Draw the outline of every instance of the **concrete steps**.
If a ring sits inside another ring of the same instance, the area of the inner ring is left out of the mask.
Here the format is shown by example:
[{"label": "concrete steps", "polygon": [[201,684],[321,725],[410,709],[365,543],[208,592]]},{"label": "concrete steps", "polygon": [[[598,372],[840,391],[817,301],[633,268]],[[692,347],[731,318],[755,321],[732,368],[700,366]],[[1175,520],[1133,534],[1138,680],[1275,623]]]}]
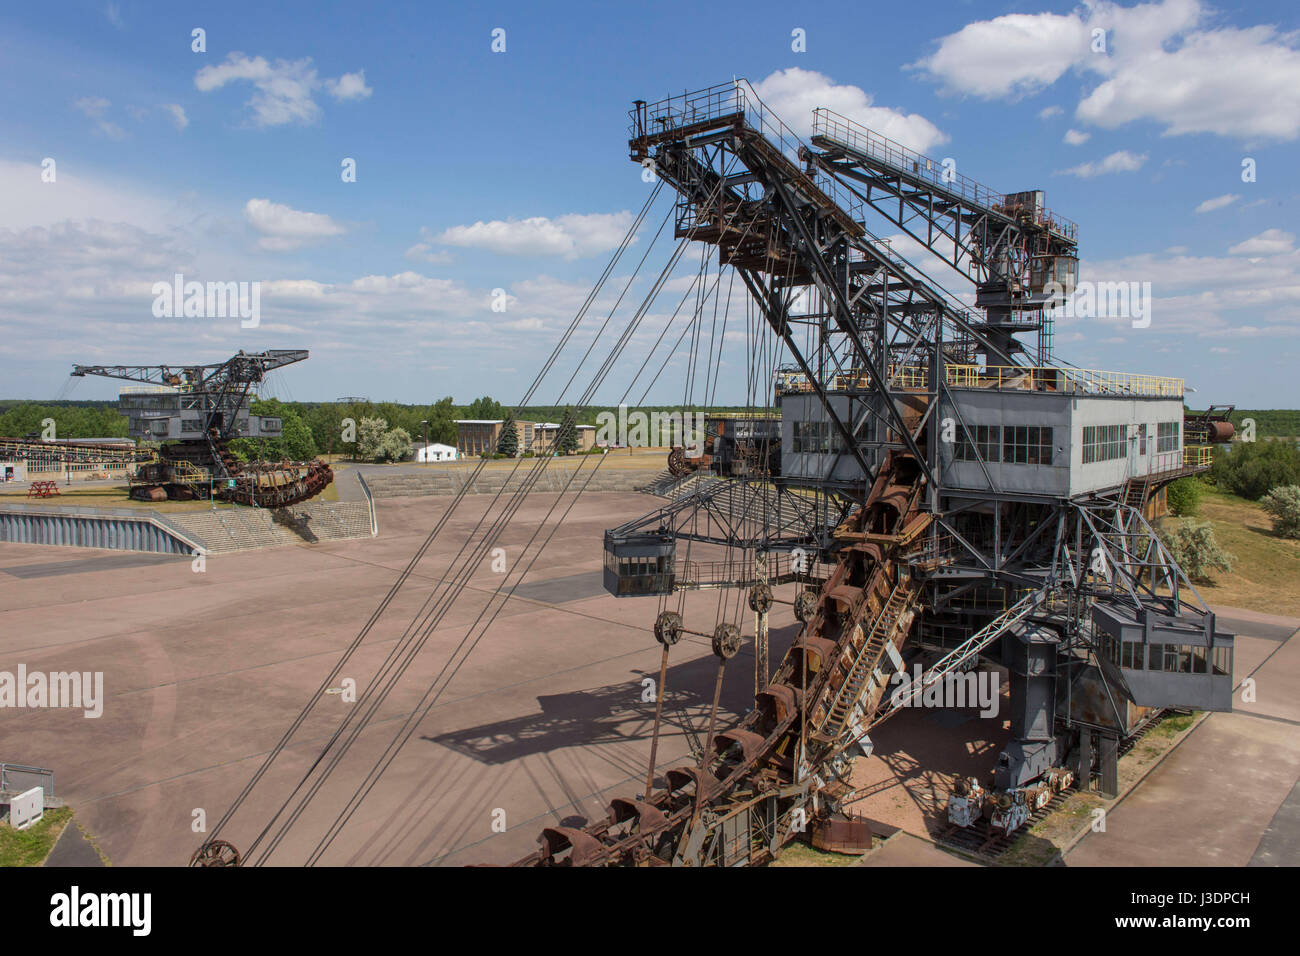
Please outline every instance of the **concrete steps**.
[{"label": "concrete steps", "polygon": [[[366,472],[366,481],[376,499],[412,496],[451,495],[458,493],[470,478],[473,470],[466,468],[431,470],[427,473],[403,472]],[[570,487],[571,491],[578,489],[591,477],[590,483],[585,485],[588,492],[631,492],[643,487],[659,474],[652,469],[626,469],[602,468],[591,476],[593,462],[586,465]],[[502,490],[513,491],[520,488],[535,462],[526,459],[512,476],[509,469],[492,468],[483,470],[467,489],[468,494],[494,494]],[[538,478],[532,489],[537,493],[562,491],[572,476],[574,466],[567,462],[562,465],[551,465]]]},{"label": "concrete steps", "polygon": [[219,508],[214,510],[171,514],[169,519],[203,544],[208,553],[215,554],[295,543],[299,538],[286,530],[276,526],[270,513],[262,509],[244,508]]}]

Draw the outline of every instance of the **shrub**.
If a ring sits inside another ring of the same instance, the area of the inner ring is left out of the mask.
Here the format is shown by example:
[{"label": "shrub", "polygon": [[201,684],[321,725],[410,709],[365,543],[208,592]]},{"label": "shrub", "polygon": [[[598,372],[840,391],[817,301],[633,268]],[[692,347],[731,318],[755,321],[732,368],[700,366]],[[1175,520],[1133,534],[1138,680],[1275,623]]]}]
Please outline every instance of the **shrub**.
[{"label": "shrub", "polygon": [[1287,538],[1300,538],[1300,486],[1292,485],[1275,487],[1259,501],[1264,509],[1272,518],[1274,531]]},{"label": "shrub", "polygon": [[1164,545],[1190,580],[1198,582],[1211,582],[1210,572],[1216,570],[1230,572],[1235,556],[1222,550],[1215,540],[1212,527],[1209,523],[1182,522],[1175,529],[1162,536]]},{"label": "shrub", "polygon": [[1211,478],[1218,487],[1231,493],[1256,501],[1277,486],[1300,485],[1300,450],[1290,441],[1262,441],[1235,443],[1227,454],[1216,454],[1210,473]]},{"label": "shrub", "polygon": [[1171,483],[1166,490],[1166,502],[1171,514],[1179,516],[1189,516],[1197,513],[1203,491],[1203,487],[1199,481],[1190,477],[1182,477]]}]

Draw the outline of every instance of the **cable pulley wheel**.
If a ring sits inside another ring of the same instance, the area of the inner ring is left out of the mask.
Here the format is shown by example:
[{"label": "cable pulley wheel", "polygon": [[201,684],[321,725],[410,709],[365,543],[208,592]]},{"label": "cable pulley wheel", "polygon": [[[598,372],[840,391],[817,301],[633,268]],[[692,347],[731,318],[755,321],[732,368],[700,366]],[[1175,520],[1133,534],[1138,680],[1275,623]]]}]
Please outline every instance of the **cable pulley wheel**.
[{"label": "cable pulley wheel", "polygon": [[241,862],[241,856],[238,850],[229,842],[222,840],[213,840],[205,843],[196,850],[189,863],[189,867],[224,867],[239,866]]},{"label": "cable pulley wheel", "polygon": [[742,642],[741,630],[734,624],[724,623],[718,625],[714,632],[712,640],[712,648],[715,655],[724,661],[733,658],[739,652]]},{"label": "cable pulley wheel", "polygon": [[686,463],[686,458],[683,447],[674,447],[670,452],[668,458],[668,468],[671,475],[675,477],[680,477],[686,475],[689,470]]},{"label": "cable pulley wheel", "polygon": [[683,632],[683,619],[679,613],[671,611],[664,611],[659,614],[655,621],[654,632],[657,640],[662,644],[669,647],[679,642]]},{"label": "cable pulley wheel", "polygon": [[750,608],[758,614],[767,614],[773,603],[773,593],[771,587],[765,583],[760,583],[751,588],[748,599]]},{"label": "cable pulley wheel", "polygon": [[817,596],[811,590],[805,590],[796,597],[794,604],[794,614],[800,622],[806,623],[815,615],[817,604]]}]

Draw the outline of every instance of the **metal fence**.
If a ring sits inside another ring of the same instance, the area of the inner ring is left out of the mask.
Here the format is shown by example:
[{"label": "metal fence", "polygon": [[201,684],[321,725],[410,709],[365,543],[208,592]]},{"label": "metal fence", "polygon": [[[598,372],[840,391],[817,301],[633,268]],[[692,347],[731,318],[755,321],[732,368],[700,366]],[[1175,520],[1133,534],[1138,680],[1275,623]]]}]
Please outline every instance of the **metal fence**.
[{"label": "metal fence", "polygon": [[54,774],[51,769],[8,763],[0,763],[0,790],[19,792],[24,792],[36,786],[42,787],[46,800],[54,797]]}]

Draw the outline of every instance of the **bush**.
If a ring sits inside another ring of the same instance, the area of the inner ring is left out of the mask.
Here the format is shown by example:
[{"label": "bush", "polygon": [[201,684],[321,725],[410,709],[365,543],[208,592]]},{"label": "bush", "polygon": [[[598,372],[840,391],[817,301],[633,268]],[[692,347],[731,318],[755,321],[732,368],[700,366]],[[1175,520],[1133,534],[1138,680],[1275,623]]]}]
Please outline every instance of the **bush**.
[{"label": "bush", "polygon": [[1235,556],[1222,550],[1215,540],[1212,527],[1209,523],[1190,523],[1184,522],[1172,531],[1162,536],[1164,545],[1191,581],[1207,583],[1211,581],[1210,572],[1216,570],[1230,572]]},{"label": "bush", "polygon": [[1194,478],[1188,477],[1182,477],[1171,483],[1166,490],[1166,503],[1171,514],[1179,516],[1191,516],[1197,513],[1203,490],[1202,484]]},{"label": "bush", "polygon": [[1258,500],[1271,490],[1279,486],[1300,485],[1300,449],[1289,441],[1263,441],[1247,443],[1235,443],[1227,454],[1216,454],[1209,476],[1220,489],[1252,500]]},{"label": "bush", "polygon": [[1294,485],[1275,487],[1261,499],[1260,503],[1265,511],[1272,517],[1274,532],[1289,538],[1300,538],[1300,486]]}]

